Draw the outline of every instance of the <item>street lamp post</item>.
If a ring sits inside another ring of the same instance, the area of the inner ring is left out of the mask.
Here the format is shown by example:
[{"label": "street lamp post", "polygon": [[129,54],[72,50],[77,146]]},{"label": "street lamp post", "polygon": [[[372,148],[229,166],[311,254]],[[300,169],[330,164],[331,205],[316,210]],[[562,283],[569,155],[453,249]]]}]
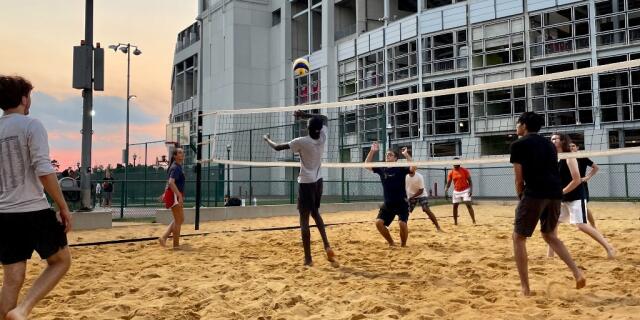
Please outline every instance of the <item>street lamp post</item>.
[{"label": "street lamp post", "polygon": [[136,165],[137,154],[133,154],[132,159],[133,157],[133,165],[135,169]]},{"label": "street lamp post", "polygon": [[127,54],[127,77],[126,122],[126,142],[124,158],[124,179],[122,191],[121,208],[120,219],[124,218],[124,208],[126,204],[127,196],[127,180],[128,172],[129,150],[129,128],[130,100],[136,97],[135,95],[130,95],[130,61],[131,47],[135,48],[133,54],[137,56],[142,53],[140,49],[136,46],[129,43],[125,44],[121,43],[116,44],[118,45],[110,45],[108,49],[113,49],[115,53],[119,49],[122,53]]},{"label": "street lamp post", "polygon": [[[231,194],[230,185],[230,164],[227,164],[227,195],[229,198]],[[227,159],[229,162],[230,158],[231,146],[229,143],[226,147],[227,153]]]}]

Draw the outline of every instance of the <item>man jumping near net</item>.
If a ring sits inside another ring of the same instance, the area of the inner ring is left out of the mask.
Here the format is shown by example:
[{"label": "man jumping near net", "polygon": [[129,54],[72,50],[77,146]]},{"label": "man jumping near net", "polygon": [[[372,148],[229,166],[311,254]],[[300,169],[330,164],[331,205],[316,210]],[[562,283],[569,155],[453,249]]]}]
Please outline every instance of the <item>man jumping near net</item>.
[{"label": "man jumping near net", "polygon": [[327,257],[330,262],[335,263],[335,253],[331,248],[326,233],[324,223],[319,211],[323,189],[323,180],[320,172],[321,160],[327,138],[327,117],[323,115],[313,115],[301,111],[297,111],[293,114],[297,118],[308,119],[308,136],[301,137],[294,139],[288,143],[278,144],[271,140],[269,134],[262,136],[267,144],[277,151],[290,149],[295,153],[299,153],[301,166],[298,181],[299,185],[298,202],[298,208],[300,216],[300,227],[304,251],[304,264],[308,266],[312,265],[310,242],[309,216],[311,215],[315,222],[322,239]]}]

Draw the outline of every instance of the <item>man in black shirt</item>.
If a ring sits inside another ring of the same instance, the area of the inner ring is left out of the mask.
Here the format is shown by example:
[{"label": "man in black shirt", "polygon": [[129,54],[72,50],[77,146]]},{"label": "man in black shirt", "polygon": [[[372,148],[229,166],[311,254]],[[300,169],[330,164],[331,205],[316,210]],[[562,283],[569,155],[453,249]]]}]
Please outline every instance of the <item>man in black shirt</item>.
[{"label": "man in black shirt", "polygon": [[[390,246],[394,246],[394,242],[387,228],[398,214],[401,242],[402,247],[406,246],[408,235],[408,230],[409,206],[406,193],[405,184],[406,176],[411,172],[415,172],[416,168],[412,167],[391,167],[377,168],[367,167],[367,169],[379,175],[383,186],[384,203],[380,208],[376,222],[376,226],[381,235],[386,239]],[[365,162],[371,162],[379,150],[378,144],[374,141]],[[386,162],[396,162],[399,158],[396,150],[388,150],[385,155]],[[413,161],[405,146],[402,150],[403,156],[409,161]]]},{"label": "man in black shirt", "polygon": [[528,274],[528,260],[526,248],[526,239],[532,235],[539,219],[541,223],[541,232],[544,239],[572,271],[576,282],[576,288],[580,289],[586,285],[586,279],[576,265],[564,244],[553,232],[558,222],[562,195],[562,188],[557,164],[558,158],[554,145],[546,139],[537,134],[544,121],[543,117],[532,112],[525,112],[519,117],[516,128],[517,133],[521,138],[511,144],[511,157],[510,161],[514,166],[516,192],[520,201],[516,209],[513,237],[514,254],[520,278],[523,295],[528,296],[530,292]]},{"label": "man in black shirt", "polygon": [[[598,165],[588,158],[577,158],[578,164],[581,179],[582,177],[583,186],[587,202],[589,202],[589,197],[588,182],[599,170]],[[587,216],[589,224],[594,228],[596,228],[595,219],[591,209],[588,206],[587,211]],[[572,152],[576,152],[579,151],[579,147],[573,142],[571,142],[570,147]],[[587,175],[587,167],[591,167],[591,169]]]}]

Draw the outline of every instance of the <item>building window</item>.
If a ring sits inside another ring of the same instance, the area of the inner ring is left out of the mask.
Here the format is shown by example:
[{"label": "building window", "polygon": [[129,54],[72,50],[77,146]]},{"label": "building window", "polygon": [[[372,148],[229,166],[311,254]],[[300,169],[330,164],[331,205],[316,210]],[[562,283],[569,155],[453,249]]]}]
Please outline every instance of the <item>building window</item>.
[{"label": "building window", "polygon": [[640,2],[636,0],[619,0],[617,1],[602,1],[596,3],[596,41],[599,46],[619,45],[636,43],[640,42],[640,9]]},{"label": "building window", "polygon": [[[546,113],[546,120],[547,126],[560,126],[593,123],[593,102],[591,81],[591,75],[536,83],[531,85],[532,101],[533,111]],[[590,61],[586,60],[584,61],[572,62],[560,64],[535,67],[531,68],[532,76],[554,73],[583,68],[590,66]]]},{"label": "building window", "polygon": [[480,137],[481,145],[481,156],[501,155],[510,154],[510,144],[519,138],[514,134],[509,134],[507,135],[502,135],[484,136]]},{"label": "building window", "polygon": [[384,51],[377,51],[358,58],[359,86],[358,85],[359,90],[372,89],[384,85]]},{"label": "building window", "polygon": [[275,26],[280,24],[281,20],[281,10],[279,7],[278,9],[272,12],[272,26]]},{"label": "building window", "polygon": [[[425,128],[425,132],[427,136],[446,134],[469,133],[469,93],[459,93],[457,94],[443,95],[432,97],[424,98],[423,102],[425,113],[424,118]],[[423,84],[423,91],[427,91],[440,90],[468,86],[468,78],[457,78],[459,79],[446,80]]]},{"label": "building window", "polygon": [[173,103],[174,105],[192,98],[198,95],[197,88],[198,90],[197,81],[197,63],[198,59],[197,55],[194,55],[174,65],[174,79],[172,91],[173,97]]},{"label": "building window", "polygon": [[[357,119],[360,137],[359,141],[362,143],[367,143],[375,141],[384,141],[386,136],[384,136],[386,129],[385,122],[386,118],[385,111],[385,106],[384,102],[379,104],[373,104],[360,106],[358,110],[358,115]],[[365,97],[361,97],[365,99],[384,97],[384,93]]]},{"label": "building window", "polygon": [[430,36],[426,36],[422,38],[423,49],[422,50],[422,70],[423,74],[429,74],[448,71],[465,70],[468,68],[468,61],[469,51],[467,41],[467,33],[466,29],[462,29]]},{"label": "building window", "polygon": [[[474,117],[479,119],[512,117],[520,114],[526,110],[527,98],[526,90],[525,86],[517,86],[513,87],[506,87],[473,92],[474,110]],[[524,76],[524,70],[513,70],[515,71],[482,75],[474,77],[474,83],[478,84],[509,80],[522,77]],[[502,131],[508,128],[494,127],[484,131]]]},{"label": "building window", "polygon": [[340,122],[342,126],[342,131],[344,135],[352,134],[356,133],[357,129],[357,114],[355,110],[353,111],[346,112],[340,115]]},{"label": "building window", "polygon": [[298,105],[310,103],[315,103],[320,101],[320,71],[314,71],[306,75],[294,78],[295,94],[295,104]]},{"label": "building window", "polygon": [[387,74],[387,82],[390,83],[416,77],[418,72],[417,61],[417,40],[413,40],[405,43],[400,44],[388,49],[387,54],[388,63]]},{"label": "building window", "polygon": [[[599,89],[601,120],[603,122],[610,122],[634,120],[640,120],[640,68],[618,70],[611,72],[599,74],[599,78],[600,90]],[[615,62],[626,61],[628,57],[627,55],[621,55],[617,56],[598,58],[598,65],[604,65]],[[633,54],[631,59],[634,59],[637,54]]]},{"label": "building window", "polygon": [[454,141],[435,142],[431,144],[431,157],[444,157],[461,156],[460,148],[460,144],[461,146],[460,140],[452,140]]},{"label": "building window", "polygon": [[[410,100],[405,100],[389,103],[390,110],[389,117],[390,124],[393,131],[391,136],[395,139],[414,138],[419,137],[419,130],[420,124],[418,102],[417,98]],[[400,89],[390,92],[390,95],[402,95],[416,93],[418,89],[416,86]]]},{"label": "building window", "polygon": [[496,23],[479,26],[473,28],[472,63],[474,69],[512,63],[524,62],[524,28],[522,18],[507,20]]},{"label": "building window", "polygon": [[589,35],[589,13],[587,4],[579,6],[563,8],[558,10],[530,15],[530,28],[529,35],[530,43],[529,48],[532,59],[540,58],[551,55],[562,53],[570,53],[584,49],[590,48]]},{"label": "building window", "polygon": [[635,129],[627,130],[617,129],[609,131],[609,148],[611,149],[633,147],[640,147],[640,129]]},{"label": "building window", "polygon": [[338,69],[338,82],[339,96],[341,97],[346,96],[357,93],[356,63],[355,59],[339,62]]},{"label": "building window", "polygon": [[459,2],[466,1],[464,0],[422,0],[420,1],[424,1],[424,6],[428,9],[432,9],[448,5]]}]

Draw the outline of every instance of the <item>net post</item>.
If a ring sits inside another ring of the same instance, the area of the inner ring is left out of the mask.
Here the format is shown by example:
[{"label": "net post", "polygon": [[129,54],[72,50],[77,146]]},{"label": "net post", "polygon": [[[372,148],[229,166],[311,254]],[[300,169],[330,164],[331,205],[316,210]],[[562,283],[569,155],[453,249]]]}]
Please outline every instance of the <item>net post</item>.
[{"label": "net post", "polygon": [[627,163],[623,163],[624,167],[625,185],[625,190],[627,201],[629,200],[629,191],[628,174],[628,165]]},{"label": "net post", "polygon": [[[249,201],[253,206],[253,197],[252,178],[252,170],[253,166],[249,166]],[[253,152],[252,147],[253,129],[249,129],[249,161],[253,161],[253,155],[252,157]]]},{"label": "net post", "polygon": [[201,108],[198,112],[197,129],[197,147],[196,176],[196,182],[195,217],[195,230],[199,230],[200,214],[201,198],[202,184],[201,186],[202,178],[201,162],[202,158],[202,132],[203,120],[202,111]]}]

